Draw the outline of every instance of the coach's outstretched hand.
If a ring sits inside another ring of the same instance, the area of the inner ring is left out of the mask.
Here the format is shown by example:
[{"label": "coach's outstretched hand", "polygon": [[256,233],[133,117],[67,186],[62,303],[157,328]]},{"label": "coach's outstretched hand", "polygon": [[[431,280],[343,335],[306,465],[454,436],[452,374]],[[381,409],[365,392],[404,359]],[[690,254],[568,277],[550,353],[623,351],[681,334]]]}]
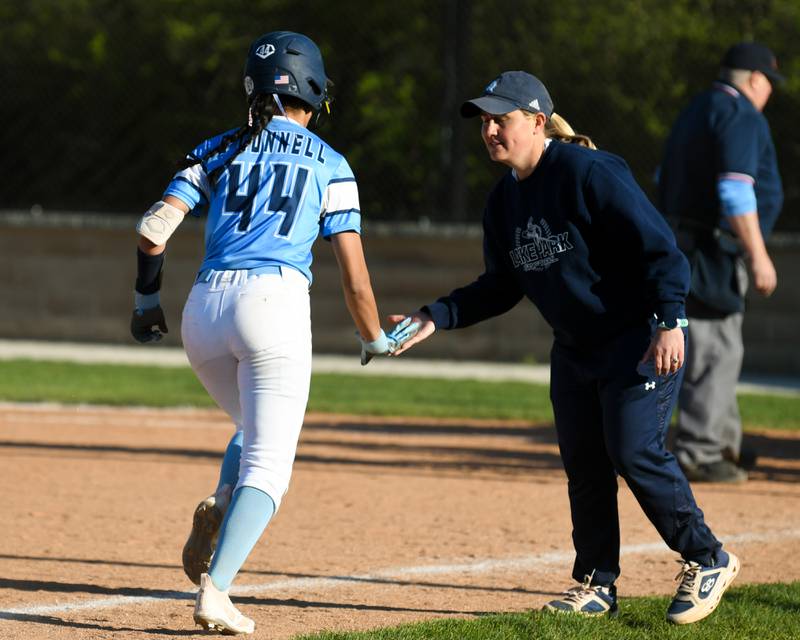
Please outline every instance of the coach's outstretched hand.
[{"label": "coach's outstretched hand", "polygon": [[403,315],[397,314],[388,316],[389,321],[397,323],[388,335],[390,340],[394,342],[394,346],[390,351],[389,355],[395,356],[399,355],[410,348],[414,345],[424,340],[435,332],[436,328],[434,323],[429,315],[421,311],[418,311],[411,314]]},{"label": "coach's outstretched hand", "polygon": [[161,305],[145,309],[134,308],[131,320],[131,334],[136,341],[142,343],[157,342],[161,340],[164,334],[168,333],[165,317]]}]

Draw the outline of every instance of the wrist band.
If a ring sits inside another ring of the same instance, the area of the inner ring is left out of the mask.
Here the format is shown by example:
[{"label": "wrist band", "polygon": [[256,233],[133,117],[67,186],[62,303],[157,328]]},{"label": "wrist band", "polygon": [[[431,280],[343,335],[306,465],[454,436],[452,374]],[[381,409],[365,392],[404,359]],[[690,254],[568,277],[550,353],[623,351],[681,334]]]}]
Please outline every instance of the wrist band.
[{"label": "wrist band", "polygon": [[138,293],[145,294],[151,294],[160,290],[161,285],[165,252],[155,255],[149,255],[145,253],[137,247],[137,276],[135,285],[135,289]]}]

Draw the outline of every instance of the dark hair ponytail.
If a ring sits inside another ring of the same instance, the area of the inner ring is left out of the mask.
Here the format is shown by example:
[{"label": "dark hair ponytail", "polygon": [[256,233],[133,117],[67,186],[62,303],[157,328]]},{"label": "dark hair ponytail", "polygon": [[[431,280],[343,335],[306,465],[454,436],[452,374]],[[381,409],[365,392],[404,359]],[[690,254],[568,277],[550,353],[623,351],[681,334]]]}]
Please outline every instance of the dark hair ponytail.
[{"label": "dark hair ponytail", "polygon": [[236,144],[236,151],[229,156],[227,160],[208,173],[208,180],[212,187],[231,161],[243,151],[253,138],[259,135],[268,125],[274,114],[274,102],[271,95],[262,93],[254,96],[250,102],[248,124],[243,126],[232,132],[223,136],[218,145],[210,150],[202,157],[191,156],[182,160],[179,166],[181,170],[199,164],[203,164],[212,157],[226,151],[231,145]]}]

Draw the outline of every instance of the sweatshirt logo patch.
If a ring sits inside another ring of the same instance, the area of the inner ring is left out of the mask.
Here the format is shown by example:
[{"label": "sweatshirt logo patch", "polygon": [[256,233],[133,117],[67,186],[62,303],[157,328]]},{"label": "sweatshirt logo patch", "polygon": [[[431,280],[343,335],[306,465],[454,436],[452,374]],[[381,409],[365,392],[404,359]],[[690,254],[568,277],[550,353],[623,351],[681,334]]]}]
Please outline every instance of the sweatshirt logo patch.
[{"label": "sweatshirt logo patch", "polygon": [[569,232],[553,234],[547,222],[543,217],[537,225],[531,216],[525,228],[518,227],[515,234],[516,247],[509,252],[512,263],[515,268],[521,268],[525,271],[543,271],[559,260],[558,255],[574,248],[568,238]]}]

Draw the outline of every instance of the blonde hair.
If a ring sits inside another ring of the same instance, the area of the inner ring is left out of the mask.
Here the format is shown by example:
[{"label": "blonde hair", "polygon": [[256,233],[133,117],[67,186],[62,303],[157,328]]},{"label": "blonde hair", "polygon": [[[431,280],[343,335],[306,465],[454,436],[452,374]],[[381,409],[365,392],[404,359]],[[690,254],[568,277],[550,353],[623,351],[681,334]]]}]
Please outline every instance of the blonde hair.
[{"label": "blonde hair", "polygon": [[[591,149],[598,149],[590,137],[582,134],[577,134],[568,122],[562,117],[556,113],[552,113],[545,123],[545,128],[544,132],[546,137],[569,143],[575,143]],[[536,114],[522,110],[527,116],[533,118]]]}]

